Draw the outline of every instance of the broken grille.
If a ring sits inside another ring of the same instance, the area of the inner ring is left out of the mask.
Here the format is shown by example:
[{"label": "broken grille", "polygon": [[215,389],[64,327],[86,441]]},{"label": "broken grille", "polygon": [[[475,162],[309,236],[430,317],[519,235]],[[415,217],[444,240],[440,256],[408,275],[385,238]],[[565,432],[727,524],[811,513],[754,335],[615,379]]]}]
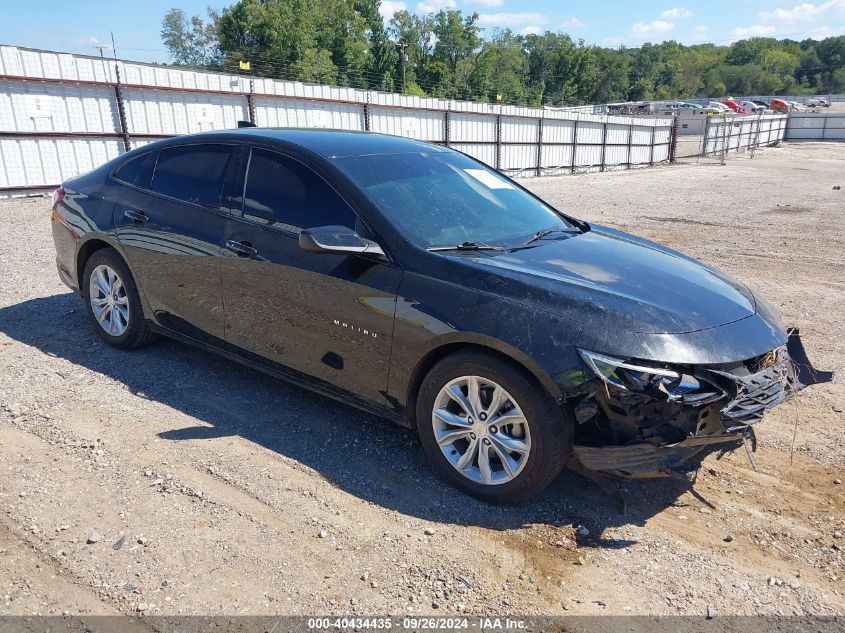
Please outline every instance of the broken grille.
[{"label": "broken grille", "polygon": [[723,420],[732,426],[725,430],[732,431],[757,422],[761,419],[765,411],[785,401],[789,396],[788,383],[790,359],[784,354],[775,365],[750,376],[738,376],[721,372],[724,376],[729,376],[737,385],[737,394],[721,411]]}]

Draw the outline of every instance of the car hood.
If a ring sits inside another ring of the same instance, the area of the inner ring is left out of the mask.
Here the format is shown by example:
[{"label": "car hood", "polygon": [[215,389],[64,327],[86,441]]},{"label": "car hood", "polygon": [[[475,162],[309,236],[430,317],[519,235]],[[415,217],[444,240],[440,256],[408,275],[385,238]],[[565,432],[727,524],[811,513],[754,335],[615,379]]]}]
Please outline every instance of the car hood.
[{"label": "car hood", "polygon": [[458,283],[470,285],[512,300],[534,304],[539,308],[587,325],[592,329],[602,328],[635,333],[686,333],[716,327],[755,315],[755,299],[748,289],[715,269],[682,254],[644,239],[605,227],[594,226],[589,232],[559,239],[544,239],[535,246],[511,252],[476,252],[451,256]]}]

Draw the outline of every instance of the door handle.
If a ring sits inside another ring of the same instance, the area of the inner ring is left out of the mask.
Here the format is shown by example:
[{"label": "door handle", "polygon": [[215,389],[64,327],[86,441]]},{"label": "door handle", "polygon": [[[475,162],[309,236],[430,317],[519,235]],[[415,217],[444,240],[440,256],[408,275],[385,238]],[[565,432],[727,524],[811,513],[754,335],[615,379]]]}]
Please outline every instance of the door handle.
[{"label": "door handle", "polygon": [[133,222],[144,223],[150,221],[147,215],[140,211],[132,210],[124,210],[124,217],[133,221]]},{"label": "door handle", "polygon": [[257,255],[257,249],[253,248],[249,242],[241,242],[229,240],[225,245],[227,249],[236,253],[240,257],[251,257]]}]

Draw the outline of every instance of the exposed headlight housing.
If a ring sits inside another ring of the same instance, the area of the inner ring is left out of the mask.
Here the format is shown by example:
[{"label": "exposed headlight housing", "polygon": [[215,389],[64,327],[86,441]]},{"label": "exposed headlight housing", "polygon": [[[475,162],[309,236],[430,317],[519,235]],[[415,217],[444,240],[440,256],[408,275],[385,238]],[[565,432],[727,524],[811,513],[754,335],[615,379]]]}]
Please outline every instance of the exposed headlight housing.
[{"label": "exposed headlight housing", "polygon": [[660,367],[654,367],[585,350],[579,349],[579,354],[595,375],[608,385],[623,390],[649,396],[653,398],[667,400],[690,405],[704,405],[715,401],[726,395],[725,391],[715,383],[683,371]]}]

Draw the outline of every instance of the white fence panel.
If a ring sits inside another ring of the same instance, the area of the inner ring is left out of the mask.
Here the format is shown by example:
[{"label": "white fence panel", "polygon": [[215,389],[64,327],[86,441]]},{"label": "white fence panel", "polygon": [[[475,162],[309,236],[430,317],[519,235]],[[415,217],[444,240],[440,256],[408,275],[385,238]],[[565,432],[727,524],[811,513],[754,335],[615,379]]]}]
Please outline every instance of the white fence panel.
[{"label": "white fence panel", "polygon": [[496,138],[496,117],[488,115],[480,115],[461,113],[450,113],[450,140],[456,143],[467,141],[484,142],[495,142]]},{"label": "white fence panel", "polygon": [[496,165],[496,149],[494,145],[484,144],[460,143],[452,143],[450,146],[455,149],[471,156],[494,168]]},{"label": "white fence panel", "polygon": [[224,95],[184,92],[129,89],[125,91],[127,126],[130,134],[177,135],[235,128],[238,120],[247,119],[246,106],[242,97]]},{"label": "white fence panel", "polygon": [[578,144],[604,144],[605,124],[596,122],[584,121],[578,122],[577,137]]},{"label": "white fence panel", "polygon": [[425,141],[445,141],[445,120],[442,113],[425,110],[419,111],[401,109],[370,107],[370,121],[371,131],[407,137]]},{"label": "white fence panel", "polygon": [[607,144],[628,144],[631,131],[630,126],[618,124],[608,124],[607,129]]},{"label": "white fence panel", "polygon": [[573,158],[573,145],[550,145],[543,148],[541,165],[543,169],[544,174],[549,175],[566,170],[571,170]]},{"label": "white fence panel", "polygon": [[514,144],[512,145],[504,145],[501,149],[501,170],[506,172],[513,171],[521,172],[536,169],[537,165],[537,148],[536,144]]},{"label": "white fence panel", "polygon": [[363,109],[359,106],[348,104],[334,104],[326,102],[292,101],[273,98],[256,98],[255,103],[256,124],[260,127],[300,127],[360,130],[365,129]]},{"label": "white fence panel", "polygon": [[838,141],[845,140],[845,113],[839,112],[823,112],[817,113],[800,112],[790,114],[786,136],[787,140],[801,140]]},{"label": "white fence panel", "polygon": [[[151,64],[12,47],[0,45],[0,73],[11,78],[0,82],[0,132],[3,136],[0,190],[53,184],[93,167],[128,147],[140,147],[160,137],[235,127],[253,114],[258,126],[363,129],[447,144],[515,176],[626,168],[668,159],[672,119],[591,114],[589,107],[573,111],[520,107],[393,94]],[[744,144],[753,134],[744,128],[735,143]],[[778,131],[760,130],[759,134],[777,135]],[[127,128],[121,129],[121,107]]]},{"label": "white fence panel", "polygon": [[103,132],[116,133],[119,129],[118,115],[114,103],[114,93],[106,87],[98,87],[26,82],[0,81],[0,130],[20,132],[55,131],[69,131],[91,133]]},{"label": "white fence panel", "polygon": [[575,160],[576,168],[595,166],[600,166],[602,162],[602,147],[597,145],[576,145]]},{"label": "white fence panel", "polygon": [[57,184],[67,179],[95,168],[120,154],[120,142],[116,139],[19,138],[15,139],[0,139],[0,189],[14,187],[27,187],[40,188]]},{"label": "white fence panel", "polygon": [[539,137],[539,119],[508,117],[502,117],[501,141],[508,143],[536,143]]}]

